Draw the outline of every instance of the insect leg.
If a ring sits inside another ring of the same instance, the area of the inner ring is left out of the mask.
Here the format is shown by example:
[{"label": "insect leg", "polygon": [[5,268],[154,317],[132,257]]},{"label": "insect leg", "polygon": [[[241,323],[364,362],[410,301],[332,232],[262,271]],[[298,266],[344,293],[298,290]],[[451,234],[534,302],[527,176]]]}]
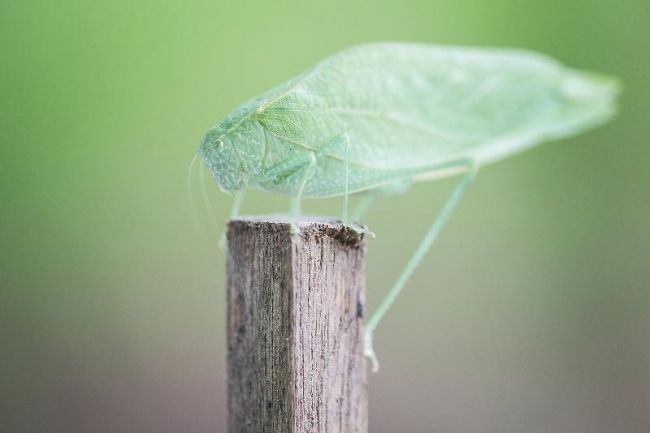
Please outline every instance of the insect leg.
[{"label": "insect leg", "polygon": [[330,151],[336,150],[343,143],[344,182],[344,192],[343,197],[344,197],[341,221],[342,221],[343,225],[358,230],[358,228],[350,225],[349,208],[349,137],[346,132],[335,135],[335,136],[320,146],[316,154],[316,159],[318,160],[325,156]]},{"label": "insect leg", "polygon": [[[230,215],[230,220],[236,219],[239,217],[239,213],[246,189],[246,184],[244,187],[234,193],[233,202],[231,206]],[[220,250],[224,251],[227,246],[227,235],[226,231],[223,231],[220,237],[218,244]]]},{"label": "insect leg", "polygon": [[279,162],[265,169],[262,176],[267,180],[277,184],[287,181],[287,179],[297,173],[309,163],[309,157],[302,157],[296,158],[292,157]]},{"label": "insect leg", "polygon": [[[299,231],[296,223],[301,211],[300,207],[305,187],[314,175],[317,164],[320,159],[326,156],[328,152],[336,148],[343,142],[347,143],[348,139],[346,134],[338,134],[325,142],[317,148],[316,152],[310,151],[306,157],[288,159],[275,164],[266,170],[265,175],[268,179],[273,179],[274,183],[283,182],[295,175],[300,175],[300,177],[296,194],[291,200],[291,213],[292,217],[291,226],[291,233],[296,235]],[[346,181],[347,179],[347,169],[346,171]]]},{"label": "insect leg", "polygon": [[[315,173],[315,169],[319,159],[325,156],[327,152],[333,149],[343,141],[346,143],[346,152],[348,148],[347,144],[348,140],[347,134],[338,134],[321,145],[319,147],[317,152],[309,152],[309,159],[302,175],[296,196],[291,199],[291,212],[292,216],[291,233],[295,234],[299,233],[299,229],[296,223],[301,211],[300,212],[300,207],[305,186]],[[347,200],[347,163],[346,161],[346,202]],[[345,205],[347,208],[347,201]]]},{"label": "insect leg", "polygon": [[346,133],[344,136],[345,141],[344,160],[345,181],[344,196],[343,213],[342,218],[342,222],[345,226],[349,225],[349,138]]},{"label": "insect leg", "polygon": [[373,371],[378,371],[379,363],[373,348],[373,334],[378,324],[398,297],[404,286],[426,254],[448,220],[463,194],[474,178],[478,170],[478,166],[475,161],[470,159],[458,161],[457,166],[466,170],[464,175],[455,187],[428,231],[404,269],[397,279],[393,286],[369,320],[366,326],[364,349],[364,354],[370,359]]},{"label": "insect leg", "polygon": [[230,218],[231,220],[239,217],[241,205],[245,194],[246,188],[244,187],[234,193],[232,207],[231,205]]},{"label": "insect leg", "polygon": [[411,185],[411,181],[407,180],[400,180],[392,183],[374,188],[364,192],[361,200],[352,212],[351,217],[351,221],[361,222],[369,209],[379,197],[402,194],[408,191]]},{"label": "insect leg", "polygon": [[360,222],[363,218],[371,206],[381,194],[377,188],[376,188],[369,191],[365,192],[362,198],[360,203],[356,206],[352,212],[350,217],[353,221]]},{"label": "insect leg", "polygon": [[313,152],[310,152],[309,157],[309,161],[304,169],[296,195],[297,196],[291,198],[291,214],[292,216],[290,230],[292,234],[298,234],[301,232],[296,224],[301,212],[301,203],[304,190],[306,184],[314,176],[317,161],[316,156]]}]

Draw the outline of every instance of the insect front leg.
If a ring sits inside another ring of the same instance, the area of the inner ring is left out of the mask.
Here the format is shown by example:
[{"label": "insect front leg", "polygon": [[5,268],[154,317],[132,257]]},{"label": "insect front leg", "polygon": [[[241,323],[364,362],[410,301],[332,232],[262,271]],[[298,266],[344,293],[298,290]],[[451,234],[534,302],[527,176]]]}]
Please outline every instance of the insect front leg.
[{"label": "insect front leg", "polygon": [[[290,212],[291,217],[290,226],[291,235],[299,233],[299,229],[296,223],[301,211],[300,204],[305,185],[313,175],[313,168],[309,167],[316,165],[311,161],[315,159],[313,151],[309,151],[307,156],[291,157],[285,159],[265,168],[262,174],[263,181],[275,185],[283,185],[286,187],[294,183],[296,176],[300,176],[297,189],[295,195],[291,197]],[[286,189],[291,190],[291,188]]]},{"label": "insect front leg", "polygon": [[[230,221],[238,218],[240,214],[240,210],[243,199],[245,194],[246,188],[246,184],[244,184],[243,188],[233,193],[233,200],[230,211]],[[227,236],[226,231],[223,231],[220,237],[218,244],[219,249],[223,251],[227,248]]]},{"label": "insect front leg", "polygon": [[230,216],[230,220],[235,219],[239,217],[240,213],[241,206],[245,193],[245,188],[240,189],[242,190],[236,191],[233,195],[233,202],[231,207]]},{"label": "insect front leg", "polygon": [[373,346],[373,334],[378,324],[390,308],[401,292],[405,284],[414,272],[447,222],[463,194],[474,178],[478,169],[478,165],[473,159],[463,159],[431,167],[431,171],[454,168],[461,168],[466,172],[457,184],[438,215],[418,246],[415,252],[380,305],[367,323],[364,342],[364,354],[370,359],[373,371],[378,371],[379,365]]},{"label": "insect front leg", "polygon": [[307,183],[314,175],[317,162],[316,156],[313,152],[309,152],[309,160],[303,171],[296,194],[291,200],[291,213],[292,217],[290,225],[290,231],[292,235],[300,234],[300,230],[297,224],[297,221],[301,213],[301,203],[304,190]]}]

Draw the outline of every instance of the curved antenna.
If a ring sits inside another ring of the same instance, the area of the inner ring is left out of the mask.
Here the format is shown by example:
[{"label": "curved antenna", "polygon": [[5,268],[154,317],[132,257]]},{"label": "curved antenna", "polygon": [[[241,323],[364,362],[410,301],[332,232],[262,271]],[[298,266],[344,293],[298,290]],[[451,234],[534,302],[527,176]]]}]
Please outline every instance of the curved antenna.
[{"label": "curved antenna", "polygon": [[188,205],[193,227],[195,231],[206,231],[205,227],[199,220],[197,216],[197,209],[192,188],[193,184],[192,182],[193,178],[192,176],[197,158],[199,154],[195,154],[191,160],[187,169],[186,182],[187,193],[188,201]]},{"label": "curved antenna", "polygon": [[216,215],[212,206],[210,202],[209,197],[205,183],[204,168],[205,164],[201,164],[200,169],[200,176],[201,192],[204,204],[209,216],[210,222],[212,224],[214,224],[216,220]]}]

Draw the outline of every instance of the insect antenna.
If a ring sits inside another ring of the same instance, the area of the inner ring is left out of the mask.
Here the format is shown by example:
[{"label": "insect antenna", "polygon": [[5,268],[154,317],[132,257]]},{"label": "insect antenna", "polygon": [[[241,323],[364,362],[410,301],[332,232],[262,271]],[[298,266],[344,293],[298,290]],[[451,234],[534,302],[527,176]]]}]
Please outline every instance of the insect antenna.
[{"label": "insect antenna", "polygon": [[211,205],[208,193],[205,183],[205,178],[204,165],[203,162],[200,166],[200,179],[201,193],[203,201],[204,207],[208,213],[209,221],[210,221],[209,226],[211,227],[215,224],[217,220],[216,215],[214,209]]},{"label": "insect antenna", "polygon": [[205,227],[199,220],[197,216],[197,211],[196,204],[194,198],[193,179],[192,175],[194,171],[195,164],[198,154],[195,154],[191,160],[188,167],[186,177],[186,183],[188,204],[188,208],[193,228],[197,233],[206,231]]}]

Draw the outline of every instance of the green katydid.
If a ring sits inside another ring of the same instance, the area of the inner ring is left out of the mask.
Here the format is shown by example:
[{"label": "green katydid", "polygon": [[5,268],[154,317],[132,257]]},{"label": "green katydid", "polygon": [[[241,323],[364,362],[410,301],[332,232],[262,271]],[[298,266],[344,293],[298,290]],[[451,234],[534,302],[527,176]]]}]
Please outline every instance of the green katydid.
[{"label": "green katydid", "polygon": [[371,199],[390,189],[404,191],[403,185],[461,174],[461,179],[393,287],[367,323],[364,352],[371,360],[374,371],[379,366],[372,345],[373,332],[442,229],[479,167],[507,157],[544,141],[573,135],[605,121],[614,114],[618,86],[616,80],[600,75],[567,68],[547,56],[522,50],[451,47],[409,43],[373,43],[349,48],[322,61],[296,78],[242,105],[205,136],[198,152],[222,190],[235,195],[232,217],[237,217],[244,190],[251,188],[290,196],[294,232],[302,198],[343,197],[342,223],[349,225],[348,198],[350,194],[365,192]]}]

